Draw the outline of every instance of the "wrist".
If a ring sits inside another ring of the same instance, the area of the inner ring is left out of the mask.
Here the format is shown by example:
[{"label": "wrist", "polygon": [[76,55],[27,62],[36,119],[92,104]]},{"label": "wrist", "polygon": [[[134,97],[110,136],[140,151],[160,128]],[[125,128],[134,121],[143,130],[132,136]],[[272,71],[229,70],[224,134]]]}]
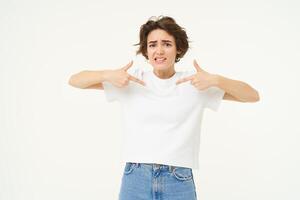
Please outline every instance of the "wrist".
[{"label": "wrist", "polygon": [[112,70],[103,70],[101,74],[102,76],[101,80],[102,78],[102,81],[109,81],[110,74]]},{"label": "wrist", "polygon": [[220,87],[220,84],[221,76],[217,74],[215,74],[213,75],[212,84],[213,86]]}]

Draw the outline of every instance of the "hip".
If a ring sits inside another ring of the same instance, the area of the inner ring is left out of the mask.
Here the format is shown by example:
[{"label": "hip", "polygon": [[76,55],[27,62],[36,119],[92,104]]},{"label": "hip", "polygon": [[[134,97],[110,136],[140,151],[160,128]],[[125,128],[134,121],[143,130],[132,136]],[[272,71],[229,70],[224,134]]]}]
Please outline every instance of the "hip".
[{"label": "hip", "polygon": [[191,168],[152,163],[140,163],[126,162],[123,172],[119,197],[120,200],[137,199],[162,199],[166,200],[170,199],[175,200],[195,200],[197,199],[195,183],[194,184],[193,172]]}]

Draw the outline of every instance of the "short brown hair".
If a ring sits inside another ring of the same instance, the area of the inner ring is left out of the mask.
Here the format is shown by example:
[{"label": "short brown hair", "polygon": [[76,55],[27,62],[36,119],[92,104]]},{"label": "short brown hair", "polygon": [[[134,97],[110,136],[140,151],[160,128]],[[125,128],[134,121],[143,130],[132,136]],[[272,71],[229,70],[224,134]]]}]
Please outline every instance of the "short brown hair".
[{"label": "short brown hair", "polygon": [[139,39],[140,39],[139,43],[135,44],[134,45],[134,46],[139,45],[139,49],[136,51],[136,55],[142,53],[143,56],[147,59],[148,59],[147,52],[147,40],[148,34],[152,31],[156,29],[160,29],[164,30],[175,38],[176,48],[179,53],[176,56],[175,62],[177,62],[184,56],[187,51],[189,47],[189,43],[187,33],[186,35],[185,29],[179,26],[173,18],[166,16],[161,16],[157,17],[153,17],[149,18],[147,22],[140,27]]}]

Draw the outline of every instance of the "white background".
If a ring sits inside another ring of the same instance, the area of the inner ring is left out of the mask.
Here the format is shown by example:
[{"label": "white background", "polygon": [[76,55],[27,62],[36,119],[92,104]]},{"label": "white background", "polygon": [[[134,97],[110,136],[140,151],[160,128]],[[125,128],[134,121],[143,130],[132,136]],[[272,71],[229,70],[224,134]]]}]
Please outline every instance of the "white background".
[{"label": "white background", "polygon": [[[120,150],[121,138],[120,104],[116,103],[107,103],[102,90],[78,89],[68,85],[69,76],[82,70],[98,70],[119,68],[127,64],[134,56],[140,26],[151,16],[168,15],[174,18],[178,24],[185,28],[190,39],[192,48],[185,58],[177,64],[176,68],[191,69],[193,57],[207,71],[246,82],[259,91],[261,100],[256,103],[242,103],[230,101],[223,101],[218,112],[207,110],[202,125],[200,155],[200,169],[194,172],[198,198],[202,200],[265,200],[300,199],[299,116],[299,88],[300,28],[299,1],[260,0],[245,1],[232,0],[226,1],[121,1],[76,1],[66,0],[46,1],[22,0],[8,1],[1,0],[0,6],[0,200],[63,200],[100,199],[117,200],[123,169]],[[133,68],[145,62],[144,57],[138,56]]]}]

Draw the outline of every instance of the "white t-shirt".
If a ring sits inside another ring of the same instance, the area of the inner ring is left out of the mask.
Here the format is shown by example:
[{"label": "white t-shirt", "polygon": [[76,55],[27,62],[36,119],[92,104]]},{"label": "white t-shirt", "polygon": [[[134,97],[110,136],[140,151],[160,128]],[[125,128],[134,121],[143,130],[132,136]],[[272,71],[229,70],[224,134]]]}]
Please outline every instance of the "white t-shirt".
[{"label": "white t-shirt", "polygon": [[122,151],[122,159],[125,162],[154,163],[199,169],[200,134],[201,124],[204,108],[208,108],[217,111],[225,92],[221,89],[217,87],[211,87],[205,90],[200,91],[188,81],[180,84],[176,85],[176,80],[197,73],[193,70],[187,71],[178,71],[171,77],[167,79],[162,79],[156,76],[153,71],[149,71],[138,68],[128,73],[144,81],[146,86],[130,81],[128,86],[121,88],[116,87],[108,82],[103,82],[104,90],[107,101],[110,102],[117,100],[121,103],[122,113],[122,128],[123,132]]}]

